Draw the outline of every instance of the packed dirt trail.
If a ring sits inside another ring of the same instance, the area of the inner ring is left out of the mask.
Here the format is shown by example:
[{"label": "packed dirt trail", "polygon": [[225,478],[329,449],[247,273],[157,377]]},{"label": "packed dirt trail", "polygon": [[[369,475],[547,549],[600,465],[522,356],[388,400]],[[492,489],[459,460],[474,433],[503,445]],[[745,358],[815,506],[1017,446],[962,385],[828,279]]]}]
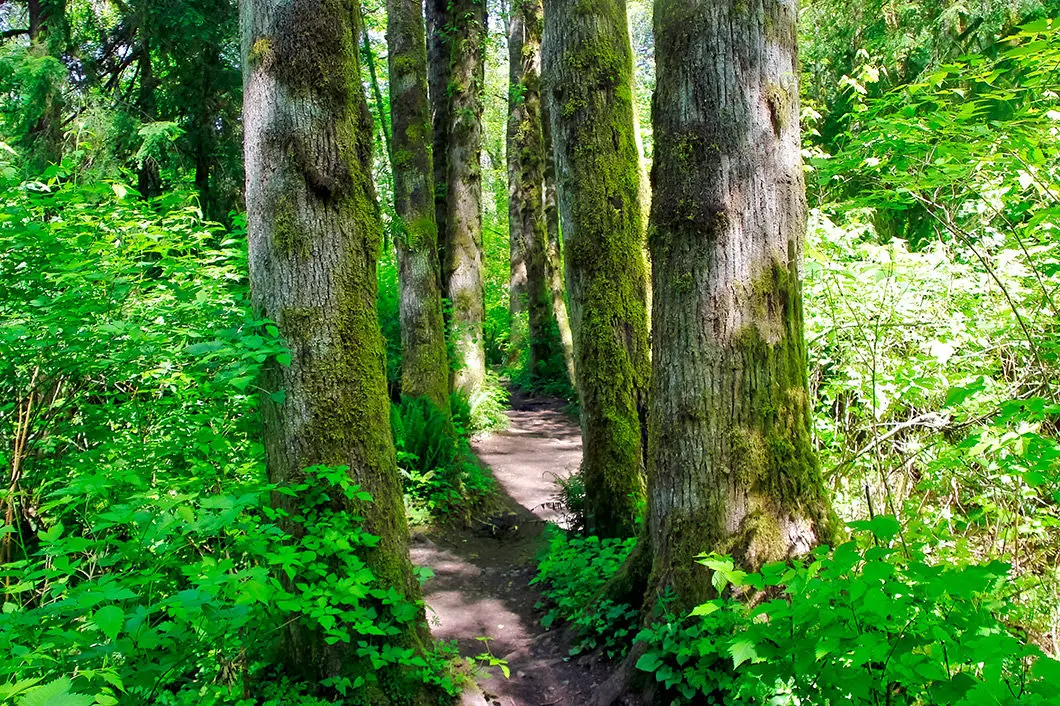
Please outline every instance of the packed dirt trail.
[{"label": "packed dirt trail", "polygon": [[576,423],[563,411],[562,401],[514,398],[510,429],[473,442],[472,447],[481,462],[490,468],[498,484],[497,497],[473,519],[468,530],[438,529],[413,533],[412,559],[417,565],[430,567],[436,575],[423,587],[433,634],[440,641],[457,641],[462,655],[473,657],[487,652],[506,661],[511,675],[506,679],[495,666],[480,676],[481,694],[470,689],[462,703],[495,706],[580,706],[588,701],[594,687],[607,676],[607,667],[589,658],[570,658],[561,631],[545,632],[540,623],[541,612],[534,608],[541,595],[530,582],[535,572],[535,557],[544,542],[544,522],[560,519],[551,505],[556,491],[553,474],[564,477],[577,468],[581,458],[581,437]]}]

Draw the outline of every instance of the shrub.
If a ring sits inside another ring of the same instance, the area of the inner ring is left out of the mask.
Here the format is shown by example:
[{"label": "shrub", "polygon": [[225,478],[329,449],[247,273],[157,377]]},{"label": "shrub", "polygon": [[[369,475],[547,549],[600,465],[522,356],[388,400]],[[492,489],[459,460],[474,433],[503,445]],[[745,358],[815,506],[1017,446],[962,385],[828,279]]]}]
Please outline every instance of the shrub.
[{"label": "shrub", "polygon": [[551,526],[547,548],[539,560],[538,572],[532,583],[541,585],[544,599],[537,607],[547,608],[541,623],[547,630],[565,620],[574,626],[576,639],[571,649],[571,655],[600,649],[610,658],[620,657],[628,650],[638,612],[629,605],[615,603],[599,596],[606,583],[616,575],[635,545],[636,540],[601,539],[597,537],[572,537]]},{"label": "shrub", "polygon": [[853,523],[854,528],[871,532],[872,542],[866,549],[851,541],[832,551],[822,547],[803,563],[769,565],[751,575],[734,569],[731,558],[704,555],[700,562],[712,570],[715,588],[728,595],[695,608],[687,619],[671,619],[644,629],[636,638],[648,645],[637,667],[654,675],[679,704],[701,699],[708,703],[836,704],[970,706],[974,704],[1051,704],[1060,685],[1060,665],[1011,633],[1005,626],[1004,586],[1011,567],[999,562],[959,567],[931,565],[923,552],[893,541],[900,528],[895,519],[881,516],[869,522]]}]

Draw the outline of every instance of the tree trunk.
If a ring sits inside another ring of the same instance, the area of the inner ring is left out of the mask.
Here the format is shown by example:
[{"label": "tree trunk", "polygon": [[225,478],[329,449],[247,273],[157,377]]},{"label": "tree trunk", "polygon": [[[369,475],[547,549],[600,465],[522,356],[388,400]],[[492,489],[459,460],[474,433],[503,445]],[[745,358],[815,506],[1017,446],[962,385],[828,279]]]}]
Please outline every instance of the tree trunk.
[{"label": "tree trunk", "polygon": [[446,289],[452,305],[450,336],[457,359],[452,388],[468,396],[480,388],[485,379],[484,320],[484,288],[482,255],[481,172],[483,92],[484,84],[484,45],[486,38],[486,0],[450,0],[451,26],[449,31],[450,57],[447,193],[447,248],[444,268],[448,283]]},{"label": "tree trunk", "polygon": [[[158,117],[156,94],[158,82],[154,74],[147,26],[142,17],[138,31],[140,33],[139,79],[138,107],[141,121],[147,123],[155,122]],[[153,155],[145,155],[139,167],[137,177],[137,188],[142,198],[147,199],[157,196],[161,193],[161,184],[160,165]]]},{"label": "tree trunk", "polygon": [[194,184],[199,197],[201,210],[206,218],[221,217],[215,212],[211,188],[211,175],[217,138],[213,80],[220,64],[220,58],[217,47],[203,47],[201,82],[199,86],[198,104],[194,108],[192,135],[195,168]]},{"label": "tree trunk", "polygon": [[681,608],[694,605],[712,595],[709,572],[694,561],[704,550],[732,554],[740,566],[755,570],[767,562],[801,555],[832,535],[832,516],[811,443],[800,270],[805,230],[805,204],[800,145],[795,1],[656,0],[657,84],[653,114],[655,147],[650,242],[654,276],[653,386],[651,391],[647,533],[654,553],[653,589],[675,588]]},{"label": "tree trunk", "polygon": [[[263,398],[264,438],[270,480],[288,486],[303,480],[305,468],[318,464],[347,467],[350,478],[374,497],[374,502],[353,508],[343,496],[333,500],[364,517],[363,529],[381,538],[377,546],[363,549],[363,559],[382,587],[393,587],[409,601],[420,600],[408,553],[408,534],[390,428],[384,369],[384,350],[376,313],[376,266],[382,233],[371,174],[371,123],[360,82],[356,41],[359,17],[358,3],[350,0],[246,0],[242,5],[242,52],[245,59],[245,144],[250,271],[254,305],[261,315],[276,322],[291,352],[291,363],[272,370],[274,388],[286,392],[283,401]],[[346,673],[358,662],[356,643],[325,644],[323,631],[300,619],[286,626],[287,645],[284,654],[289,672],[313,682]],[[427,630],[422,612],[396,641],[419,649],[426,638]],[[306,499],[277,494],[274,502],[293,517]]]},{"label": "tree trunk", "polygon": [[430,112],[427,89],[427,53],[421,0],[387,0],[387,33],[392,132],[392,156],[396,216],[394,232],[399,271],[402,348],[402,394],[417,397],[426,397],[449,414],[449,373],[440,290],[431,147]]},{"label": "tree trunk", "polygon": [[[50,72],[41,76],[40,80],[47,84],[36,89],[41,99],[27,108],[37,116],[31,120],[25,142],[30,156],[29,162],[31,171],[36,172],[51,164],[58,164],[62,158],[63,131],[62,127],[64,102],[63,83],[58,70],[54,74]],[[28,26],[32,53],[39,57],[48,57],[60,61],[65,51],[68,40],[68,31],[65,0],[28,0]]]},{"label": "tree trunk", "polygon": [[505,22],[509,45],[509,93],[508,98],[509,112],[506,131],[509,221],[510,265],[509,298],[509,363],[517,362],[526,344],[528,326],[525,320],[527,292],[527,272],[525,246],[520,210],[520,156],[516,146],[519,128],[525,112],[520,93],[523,67],[522,60],[522,19],[516,13],[507,12]]},{"label": "tree trunk", "polygon": [[[521,0],[513,5],[509,26],[510,86],[508,135],[510,215],[513,261],[512,318],[522,311],[523,300],[527,311],[530,352],[529,365],[531,382],[536,382],[542,368],[552,355],[554,334],[547,262],[547,230],[544,211],[545,147],[542,119],[541,80],[541,44],[543,25],[541,0]],[[525,286],[517,292],[515,265],[517,251],[521,258]],[[515,307],[517,293],[522,301]]]},{"label": "tree trunk", "polygon": [[564,265],[553,144],[551,134],[551,119],[546,100],[542,100],[542,123],[545,146],[545,175],[543,197],[548,241],[547,252],[548,282],[552,300],[552,309],[555,319],[569,382],[572,386],[576,386],[576,373],[573,338],[566,299],[566,289],[563,273]]},{"label": "tree trunk", "polygon": [[631,536],[635,531],[638,507],[643,497],[643,415],[649,375],[644,238],[632,96],[632,57],[624,0],[547,0],[545,8],[545,78],[550,91],[550,106],[572,325],[584,444],[583,470],[589,531],[604,536]]},{"label": "tree trunk", "polygon": [[435,216],[438,235],[439,269],[441,293],[444,299],[450,299],[448,290],[449,274],[447,263],[448,246],[447,207],[449,106],[450,48],[446,38],[449,27],[449,0],[425,0],[428,58],[428,90],[431,114],[432,134],[432,150]]}]

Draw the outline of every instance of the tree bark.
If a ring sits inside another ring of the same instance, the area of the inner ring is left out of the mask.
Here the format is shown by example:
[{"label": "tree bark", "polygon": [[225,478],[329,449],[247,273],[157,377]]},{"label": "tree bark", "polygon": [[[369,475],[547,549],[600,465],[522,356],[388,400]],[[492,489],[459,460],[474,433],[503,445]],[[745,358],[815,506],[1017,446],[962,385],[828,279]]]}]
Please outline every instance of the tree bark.
[{"label": "tree bark", "polygon": [[484,46],[487,28],[485,0],[450,0],[451,24],[448,34],[450,46],[449,110],[446,229],[447,233],[444,272],[448,283],[446,289],[451,303],[450,336],[457,359],[452,388],[469,396],[481,387],[485,379],[484,318],[485,309],[482,252],[482,207],[481,157],[483,138],[482,124],[484,75]]},{"label": "tree bark", "polygon": [[654,289],[653,378],[650,413],[647,532],[654,556],[652,592],[674,587],[681,607],[693,606],[712,595],[709,572],[694,561],[705,550],[733,554],[739,565],[754,570],[767,562],[801,555],[832,535],[832,514],[812,448],[800,271],[805,230],[805,201],[800,146],[795,0],[656,0],[657,86],[653,111],[655,148],[650,239]]},{"label": "tree bark", "polygon": [[545,0],[544,74],[548,87],[575,354],[584,444],[583,472],[589,531],[604,536],[630,536],[635,533],[638,507],[643,497],[643,419],[649,375],[649,358],[646,295],[646,263],[632,95],[632,56],[624,0]]},{"label": "tree bark", "polygon": [[432,136],[432,155],[434,183],[435,217],[438,234],[439,270],[441,292],[444,299],[451,298],[448,291],[449,275],[447,263],[449,250],[447,220],[449,105],[450,49],[446,38],[450,23],[449,0],[425,0],[428,59],[428,92],[431,112]]},{"label": "tree bark", "polygon": [[546,100],[542,100],[542,123],[545,146],[545,175],[543,197],[548,242],[547,249],[547,262],[549,286],[552,302],[552,309],[555,319],[569,382],[572,386],[576,386],[576,373],[573,337],[566,299],[566,287],[563,274],[564,268],[554,154],[551,133],[551,119]]},{"label": "tree bark", "polygon": [[[58,71],[43,74],[39,80],[47,83],[36,90],[41,97],[37,104],[27,106],[36,116],[29,128],[25,141],[30,157],[30,170],[36,172],[50,164],[58,164],[62,158],[64,97],[62,80]],[[66,18],[66,0],[28,0],[28,15],[30,51],[38,57],[48,57],[60,62],[66,48],[69,36]]]},{"label": "tree bark", "polygon": [[423,10],[420,0],[387,0],[387,38],[392,131],[392,155],[396,219],[394,233],[399,272],[402,349],[402,394],[417,397],[427,397],[448,415],[449,411],[449,373],[440,290],[431,147],[431,120],[427,86],[427,53]]},{"label": "tree bark", "polygon": [[[155,122],[158,117],[156,94],[158,82],[154,74],[147,24],[144,17],[145,13],[141,12],[138,30],[140,37],[140,54],[138,58],[139,76],[138,108],[141,120],[148,123]],[[146,155],[139,167],[137,175],[137,188],[142,198],[147,199],[157,196],[161,193],[161,185],[160,165],[152,155]]]},{"label": "tree bark", "polygon": [[[364,517],[363,529],[381,538],[377,546],[363,549],[362,557],[382,587],[392,587],[410,601],[419,601],[418,582],[413,578],[400,482],[391,438],[384,368],[384,350],[376,313],[376,265],[382,235],[371,172],[372,127],[361,85],[357,49],[359,10],[357,0],[245,0],[240,8],[245,97],[245,144],[250,271],[254,305],[261,315],[276,322],[291,352],[291,365],[273,367],[271,384],[286,393],[283,402],[263,398],[264,438],[270,481],[287,486],[301,481],[308,466],[346,466],[351,479],[374,497],[374,502],[354,508],[344,496],[334,497],[334,503]],[[326,645],[322,631],[299,619],[286,626],[285,663],[290,673],[313,682],[346,673],[358,661],[356,643]],[[396,641],[419,649],[428,637],[423,612]],[[293,518],[306,499],[277,494],[274,501]]]},{"label": "tree bark", "polygon": [[527,272],[524,236],[522,230],[519,187],[520,181],[520,162],[518,150],[514,147],[518,140],[518,132],[524,111],[520,91],[522,69],[522,19],[509,10],[504,17],[509,45],[509,93],[508,97],[509,113],[506,129],[506,161],[508,181],[508,199],[510,260],[509,301],[509,363],[517,362],[526,343],[528,325],[525,321],[527,290]]},{"label": "tree bark", "polygon": [[[541,0],[520,0],[512,5],[509,26],[510,85],[508,134],[510,217],[513,274],[511,299],[513,324],[525,308],[528,314],[528,330],[530,351],[529,364],[531,383],[537,382],[544,365],[552,357],[554,333],[548,273],[547,230],[544,211],[545,145],[542,120],[541,79],[541,46],[543,23]],[[520,273],[523,286],[517,287]],[[516,264],[521,264],[521,272],[517,271]]]}]

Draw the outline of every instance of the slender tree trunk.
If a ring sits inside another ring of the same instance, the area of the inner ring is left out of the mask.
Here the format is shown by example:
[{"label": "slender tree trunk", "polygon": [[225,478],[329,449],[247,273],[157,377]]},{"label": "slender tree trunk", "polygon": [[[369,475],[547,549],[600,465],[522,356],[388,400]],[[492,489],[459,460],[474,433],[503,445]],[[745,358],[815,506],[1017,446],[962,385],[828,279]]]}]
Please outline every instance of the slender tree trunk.
[{"label": "slender tree trunk", "polygon": [[452,305],[450,335],[457,358],[452,388],[468,396],[480,387],[485,379],[484,320],[484,291],[482,249],[482,207],[481,157],[483,137],[482,123],[484,76],[484,45],[486,37],[486,0],[451,0],[449,107],[447,199],[447,245],[444,270],[448,283],[446,289]]},{"label": "slender tree trunk", "polygon": [[198,101],[193,118],[193,145],[195,165],[194,182],[203,214],[208,218],[218,217],[222,214],[215,214],[211,188],[211,174],[217,140],[215,100],[213,82],[220,63],[217,47],[203,47],[202,68],[202,79],[200,83]]},{"label": "slender tree trunk", "polygon": [[[150,43],[146,24],[142,18],[138,30],[141,35],[138,63],[139,69],[139,83],[138,108],[142,122],[155,122],[158,116],[157,109],[156,91],[158,83],[153,71]],[[152,155],[146,155],[139,167],[137,177],[137,188],[142,198],[148,199],[159,195],[161,191],[160,165]]]},{"label": "slender tree trunk", "polygon": [[522,18],[509,10],[506,14],[505,22],[509,45],[509,93],[508,98],[509,112],[506,130],[506,158],[508,182],[510,265],[509,298],[509,362],[513,363],[518,360],[526,344],[528,324],[525,320],[527,292],[527,272],[525,244],[520,211],[520,156],[517,147],[519,128],[524,119],[525,109],[521,96],[522,56]]},{"label": "slender tree trunk", "polygon": [[573,335],[571,328],[566,299],[566,288],[563,272],[564,268],[554,153],[551,132],[551,117],[547,107],[547,101],[542,100],[542,123],[545,146],[545,173],[543,197],[548,240],[547,253],[548,280],[552,301],[552,309],[555,319],[568,377],[570,384],[576,386],[576,374]]},{"label": "slender tree trunk", "polygon": [[368,69],[369,77],[369,82],[377,110],[384,147],[389,160],[393,162],[393,151],[391,133],[391,128],[389,127],[383,99],[383,95],[376,67],[376,57],[371,45],[370,33],[363,27],[364,17],[362,13],[361,51],[362,55],[362,60]]},{"label": "slender tree trunk", "polygon": [[[371,122],[360,83],[357,47],[359,12],[357,0],[246,0],[242,4],[242,52],[245,59],[245,144],[251,285],[256,310],[277,324],[291,352],[290,366],[274,366],[272,384],[286,393],[283,401],[263,399],[264,437],[270,480],[288,486],[304,478],[304,468],[319,464],[348,467],[349,477],[374,497],[374,502],[354,507],[342,496],[333,501],[364,517],[363,528],[381,538],[377,546],[363,549],[362,558],[382,586],[392,587],[411,602],[420,599],[408,554],[408,536],[389,422],[382,341],[376,313],[376,264],[382,235],[371,172]],[[314,681],[345,673],[358,662],[357,644],[325,644],[323,631],[302,620],[286,625],[287,644],[284,655],[290,673]],[[428,631],[422,613],[395,639],[414,648],[421,647]],[[294,517],[304,499],[277,494],[275,503]]]},{"label": "slender tree trunk", "polygon": [[449,0],[425,0],[428,58],[428,92],[431,110],[433,175],[436,225],[438,230],[438,248],[440,264],[439,274],[442,297],[449,300],[449,272],[447,263],[449,250],[447,220],[447,191],[448,175],[450,51],[447,35],[450,23]]},{"label": "slender tree trunk", "polygon": [[[528,318],[531,381],[536,381],[542,367],[552,355],[554,334],[547,255],[547,229],[544,210],[545,144],[542,120],[541,77],[541,44],[543,25],[541,0],[521,0],[513,5],[510,18],[509,50],[511,65],[510,107],[508,134],[509,174],[510,214],[516,215],[517,225],[511,227],[512,251],[521,253],[525,278],[524,297]],[[515,280],[513,275],[513,304]],[[522,241],[516,248],[516,240]]]},{"label": "slender tree trunk", "polygon": [[427,55],[423,9],[420,0],[387,0],[387,33],[392,132],[392,155],[396,219],[394,232],[399,270],[402,347],[402,394],[426,397],[449,414],[449,373],[439,280],[431,143],[431,124],[427,85]]},{"label": "slender tree trunk", "polygon": [[584,443],[583,472],[589,530],[602,536],[630,536],[635,533],[638,507],[643,497],[643,419],[649,375],[649,361],[643,221],[632,98],[632,56],[624,0],[545,0],[544,72],[550,91],[550,108],[566,265]]},{"label": "slender tree trunk", "polygon": [[[25,143],[28,148],[31,170],[37,171],[49,164],[58,163],[62,160],[63,116],[63,81],[57,70],[54,75],[50,73],[39,80],[48,82],[39,93],[41,100],[27,108],[36,115],[31,121]],[[29,0],[28,7],[29,36],[31,43],[31,52],[40,57],[46,56],[60,61],[68,44],[68,28],[66,20],[66,0]]]},{"label": "slender tree trunk", "polygon": [[672,586],[683,608],[712,595],[709,572],[694,561],[702,551],[732,553],[740,565],[755,570],[767,562],[804,554],[832,533],[832,516],[811,443],[800,268],[805,230],[805,205],[800,143],[795,1],[656,0],[657,84],[654,107],[654,201],[651,217],[651,250],[654,272],[653,384],[651,393],[648,532],[654,555],[654,592]]}]

